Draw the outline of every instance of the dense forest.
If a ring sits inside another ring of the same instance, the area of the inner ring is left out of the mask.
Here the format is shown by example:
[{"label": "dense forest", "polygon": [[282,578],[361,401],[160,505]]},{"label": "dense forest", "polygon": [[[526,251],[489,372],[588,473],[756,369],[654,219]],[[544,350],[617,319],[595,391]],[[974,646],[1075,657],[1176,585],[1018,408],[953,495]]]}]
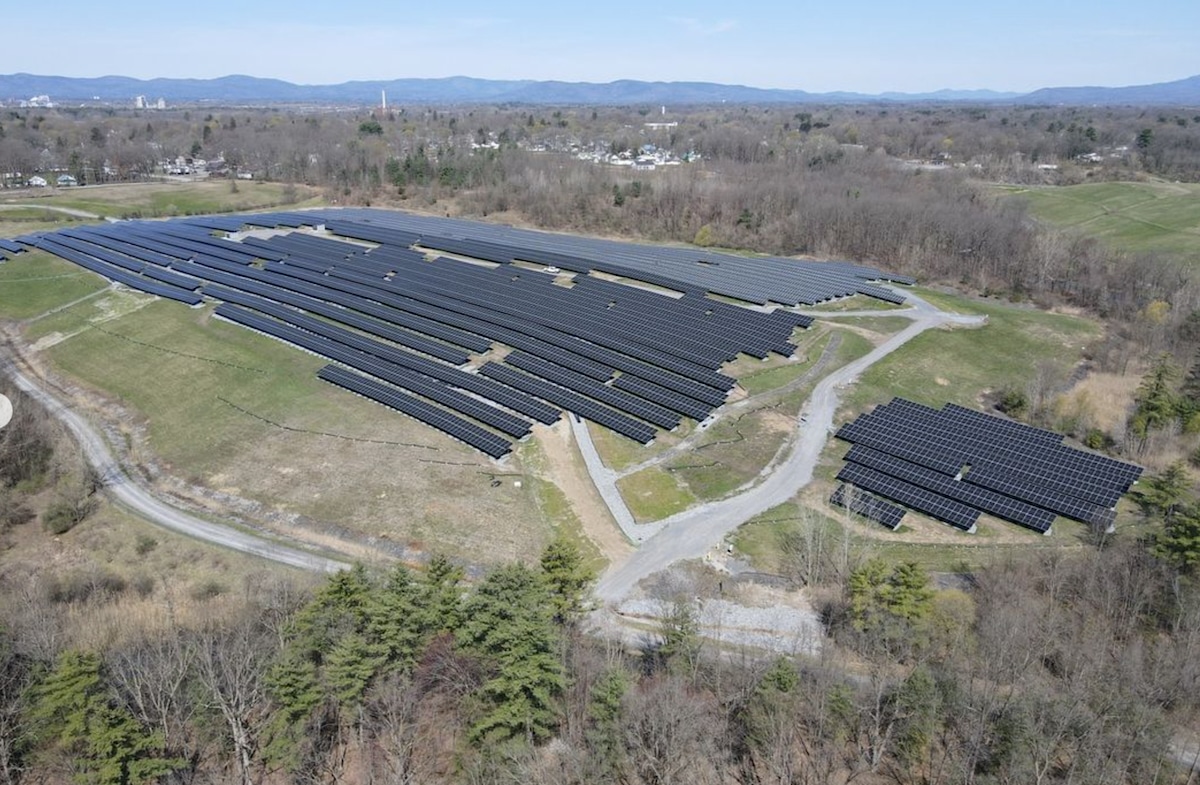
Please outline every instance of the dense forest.
[{"label": "dense forest", "polygon": [[[172,605],[100,640],[80,633],[83,621],[133,596],[164,596],[161,576],[123,577],[100,568],[8,569],[0,583],[0,782],[357,783],[1168,783],[1188,781],[1189,761],[1173,740],[1200,720],[1200,510],[1186,459],[1144,482],[1136,500],[1148,525],[1137,534],[1096,535],[1077,547],[1028,552],[967,573],[939,590],[922,568],[838,549],[804,527],[779,546],[791,577],[816,597],[830,636],[820,656],[777,659],[751,650],[718,649],[699,634],[695,591],[663,591],[656,646],[635,653],[588,631],[589,574],[576,548],[559,540],[528,564],[499,564],[473,582],[453,560],[435,556],[422,570],[362,566],[327,579],[248,579],[242,591],[186,598],[204,612],[178,615]],[[1119,441],[1104,433],[1075,435],[1132,458],[1179,450],[1200,428],[1200,287],[1193,259],[1131,254],[1034,222],[1020,200],[998,197],[995,184],[1058,184],[1146,178],[1200,180],[1200,117],[1169,110],[932,105],[806,108],[698,107],[663,118],[645,109],[405,108],[386,113],[265,110],[13,110],[0,119],[0,172],[71,172],[84,182],[148,180],[172,165],[207,166],[238,188],[237,174],[322,187],[334,203],[390,205],[564,230],[784,254],[858,259],[986,295],[1087,310],[1107,320],[1107,337],[1090,350],[1091,368],[1144,374]],[[19,400],[17,420],[0,432],[0,540],[68,533],[97,505],[97,484],[64,433],[30,401]],[[1044,415],[1029,391],[1013,390],[998,404],[1031,422]],[[673,162],[650,171],[608,163],[654,153]]]}]

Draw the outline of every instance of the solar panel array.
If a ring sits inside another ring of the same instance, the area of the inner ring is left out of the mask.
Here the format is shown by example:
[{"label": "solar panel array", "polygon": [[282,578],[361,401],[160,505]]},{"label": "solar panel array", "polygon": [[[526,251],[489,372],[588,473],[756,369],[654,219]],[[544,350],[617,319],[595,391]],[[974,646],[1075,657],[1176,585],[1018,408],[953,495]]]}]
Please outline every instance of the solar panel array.
[{"label": "solar panel array", "polygon": [[[351,209],[119,222],[22,237],[16,245],[40,248],[134,288],[194,305],[206,298],[220,302],[218,316],[295,345],[334,362],[320,377],[426,422],[496,458],[529,432],[532,421],[554,423],[564,408],[644,444],[685,417],[702,420],[725,401],[735,382],[720,369],[743,353],[761,358],[793,355],[792,331],[813,321],[793,311],[746,308],[707,296],[708,291],[732,294],[666,262],[681,249],[659,249],[514,230],[479,223],[420,217],[382,210]],[[824,279],[803,263],[786,276],[769,261],[754,260],[762,269],[741,274],[748,282],[773,280],[784,291],[802,281],[824,281],[802,299],[820,299],[859,291],[879,273],[850,265],[830,265]],[[665,293],[612,279],[613,275],[662,285],[683,295]],[[570,281],[518,262],[552,265],[574,273]],[[742,265],[741,259],[714,256],[699,268]]]},{"label": "solar panel array", "polygon": [[1140,476],[1142,467],[1064,445],[1062,435],[948,403],[940,411],[898,397],[840,428],[836,436],[853,444],[836,479],[896,502],[967,531],[972,531],[980,514],[985,513],[1048,534],[1057,515],[1105,528],[1114,520],[1116,503]]}]

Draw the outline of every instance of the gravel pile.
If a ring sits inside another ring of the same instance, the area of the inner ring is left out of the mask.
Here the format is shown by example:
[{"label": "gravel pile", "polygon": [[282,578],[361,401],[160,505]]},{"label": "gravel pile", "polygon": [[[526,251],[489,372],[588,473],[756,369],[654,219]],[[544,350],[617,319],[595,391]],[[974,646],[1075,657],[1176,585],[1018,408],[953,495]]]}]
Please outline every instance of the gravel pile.
[{"label": "gravel pile", "polygon": [[[745,646],[787,654],[815,654],[819,652],[824,634],[819,618],[813,611],[787,607],[748,607],[721,599],[709,599],[697,603],[695,607],[701,634],[708,640],[727,646]],[[659,600],[630,598],[621,603],[617,612],[619,616],[632,621],[653,622],[669,614],[670,605]]]}]

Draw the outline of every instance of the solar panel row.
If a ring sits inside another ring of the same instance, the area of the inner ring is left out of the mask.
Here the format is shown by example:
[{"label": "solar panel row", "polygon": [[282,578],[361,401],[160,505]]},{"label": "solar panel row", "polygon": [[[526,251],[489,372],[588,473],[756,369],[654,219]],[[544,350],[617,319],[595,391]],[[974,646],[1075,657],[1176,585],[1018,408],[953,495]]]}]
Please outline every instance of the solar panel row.
[{"label": "solar panel row", "polygon": [[976,525],[980,511],[969,506],[860,464],[846,463],[835,478],[842,481],[892,500],[949,524],[963,531],[972,532]]},{"label": "solar panel row", "polygon": [[[582,272],[603,269],[619,270],[615,273],[681,291],[702,290],[755,303],[810,304],[859,292],[892,300],[903,297],[870,282],[884,280],[910,285],[913,279],[846,262],[808,262],[777,257],[743,257],[693,249],[657,247],[589,238],[564,236],[471,221],[418,215],[367,208],[286,213],[310,226],[322,226],[339,235],[388,245],[411,246],[419,240],[425,247],[455,239],[469,240],[495,247],[516,249],[516,259]],[[260,217],[246,216],[245,224],[258,219],[259,225],[287,226],[269,214]]]},{"label": "solar panel row", "polygon": [[[507,227],[367,209],[353,211],[356,215],[369,217],[380,226],[419,235],[426,244],[433,238],[464,238],[521,248],[521,259],[573,269],[584,263],[590,271],[604,265],[616,266],[632,276],[651,276],[677,290],[700,289],[753,302],[783,302],[787,305],[816,302],[855,293],[861,288],[872,286],[870,280],[890,280],[903,283],[912,283],[906,276],[891,276],[864,266],[837,262],[808,263],[774,257],[738,257],[726,254],[678,248],[639,246],[613,241],[584,238],[569,238]],[[545,258],[539,251],[555,252],[562,257]]]},{"label": "solar panel row", "polygon": [[217,308],[216,315],[292,344],[325,358],[335,361],[422,396],[498,429],[514,437],[521,438],[529,433],[530,423],[494,407],[477,398],[460,393],[445,385],[436,383],[431,379],[363,352],[350,349],[331,340],[308,333],[294,326],[264,317],[242,308],[225,303]]},{"label": "solar panel row", "polygon": [[533,374],[541,378],[597,400],[667,430],[672,430],[681,422],[678,414],[630,393],[610,387],[582,375],[532,356],[519,352],[513,352],[504,359],[506,364]]},{"label": "solar panel row", "polygon": [[[387,283],[392,287],[408,291],[419,288],[478,305],[603,345],[637,353],[639,357],[724,389],[729,389],[731,381],[715,373],[722,363],[734,358],[740,349],[721,349],[701,335],[672,333],[668,341],[658,336],[675,325],[675,300],[664,299],[637,314],[610,314],[607,310],[586,312],[578,307],[581,296],[571,289],[550,285],[540,276],[512,275],[502,269],[488,269],[440,256],[436,263],[421,261],[399,261],[376,273],[392,273]],[[370,259],[356,260],[345,267],[361,271]],[[675,363],[675,358],[687,361]]]},{"label": "solar panel row", "polygon": [[656,432],[653,427],[601,405],[586,397],[554,384],[490,361],[479,369],[481,374],[560,406],[580,416],[602,425],[643,444],[647,444],[653,440]]},{"label": "solar panel row", "polygon": [[863,490],[840,483],[830,498],[830,503],[879,523],[894,531],[898,529],[906,512],[904,508],[885,501]]},{"label": "solar panel row", "polygon": [[388,386],[330,364],[318,372],[319,378],[390,407],[433,427],[495,458],[500,458],[511,451],[511,442],[501,437],[427,403]]},{"label": "solar panel row", "polygon": [[[581,337],[516,316],[505,309],[492,307],[474,298],[457,298],[425,288],[380,282],[358,273],[335,267],[329,276],[369,286],[374,285],[383,291],[490,324],[509,332],[516,331],[540,341],[554,345],[597,363],[639,375],[715,406],[724,402],[727,393],[712,385],[718,383],[716,378],[699,379],[683,374],[681,365],[676,363],[669,370],[643,358],[644,354],[633,347],[613,348],[607,338],[600,338],[604,343],[593,342],[593,336]],[[716,374],[720,378],[732,385],[732,380]]]},{"label": "solar panel row", "polygon": [[1022,434],[1017,438],[1008,430],[1008,426],[1021,424],[995,417],[996,428],[989,428],[986,423],[944,417],[936,410],[911,404],[907,409],[896,406],[893,402],[862,418],[862,424],[877,432],[885,432],[898,438],[909,439],[936,454],[957,459],[960,467],[986,461],[1010,468],[1014,471],[1037,475],[1045,482],[1060,485],[1067,491],[1097,504],[1112,506],[1140,473],[1139,467],[1058,444],[1047,444],[1044,440],[1031,442],[1032,434]]},{"label": "solar panel row", "polygon": [[[408,314],[371,301],[347,295],[316,285],[312,285],[287,276],[274,275],[271,271],[254,268],[230,269],[218,260],[201,260],[202,264],[176,263],[172,269],[184,271],[201,278],[309,310],[398,342],[405,341],[373,326],[377,324],[401,327],[418,334],[435,338],[454,347],[449,356],[442,356],[441,349],[412,347],[457,364],[465,363],[463,349],[478,352],[487,351],[491,346],[491,342],[479,336],[418,315]],[[323,302],[334,305],[340,312],[318,304]],[[370,320],[353,317],[357,313],[374,318]]]},{"label": "solar panel row", "polygon": [[201,297],[193,291],[187,290],[138,275],[128,270],[117,267],[44,237],[38,241],[38,247],[102,275],[107,278],[143,292],[182,302],[189,305],[196,305],[203,301]]}]

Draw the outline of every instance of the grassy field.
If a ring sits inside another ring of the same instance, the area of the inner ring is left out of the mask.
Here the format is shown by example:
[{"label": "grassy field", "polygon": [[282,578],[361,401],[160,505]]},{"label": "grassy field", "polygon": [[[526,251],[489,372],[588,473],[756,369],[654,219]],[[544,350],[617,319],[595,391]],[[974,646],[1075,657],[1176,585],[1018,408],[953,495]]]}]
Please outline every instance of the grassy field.
[{"label": "grassy field", "polygon": [[923,333],[868,370],[844,399],[842,419],[897,396],[938,407],[948,401],[978,409],[984,395],[1012,385],[1022,390],[1041,370],[1051,372],[1059,382],[1081,361],[1085,346],[1102,335],[1099,323],[1082,317],[1041,311],[1011,304],[923,291],[922,296],[945,310],[986,315],[989,322],[980,328],[937,329]]},{"label": "grassy field", "polygon": [[1051,225],[1077,230],[1110,243],[1116,247],[1135,252],[1154,251],[1188,255],[1200,262],[1200,184],[1155,182],[1142,183],[1116,182],[1059,187],[1019,188],[1004,188],[1011,197],[1027,200],[1034,216]]},{"label": "grassy field", "polygon": [[0,317],[19,320],[28,319],[108,288],[108,283],[98,275],[85,270],[74,264],[40,251],[31,253],[22,253],[0,265]]},{"label": "grassy field", "polygon": [[[442,550],[482,564],[536,555],[551,531],[539,510],[547,505],[527,484],[491,486],[495,466],[466,446],[401,415],[319,381],[315,375],[323,361],[281,343],[211,317],[211,308],[191,309],[134,295],[147,305],[89,326],[87,314],[73,315],[75,334],[41,352],[58,370],[120,405],[136,419],[123,418],[138,461],[148,461],[196,486],[259,503],[254,516],[290,532],[293,525],[321,535],[343,529],[425,551]],[[512,458],[511,472],[522,473],[519,462]],[[135,448],[144,443],[150,450],[144,454]]]},{"label": "grassy field", "polygon": [[696,497],[672,475],[656,467],[651,467],[626,476],[617,481],[617,487],[636,521],[640,523],[657,521],[684,510],[696,502]]},{"label": "grassy field", "polygon": [[235,192],[231,181],[207,181],[191,183],[153,183],[119,184],[70,189],[55,189],[34,194],[23,192],[19,195],[5,198],[0,203],[47,205],[78,210],[106,217],[163,217],[241,211],[287,206],[296,207],[322,204],[316,191],[305,186],[263,182],[237,182]]}]

